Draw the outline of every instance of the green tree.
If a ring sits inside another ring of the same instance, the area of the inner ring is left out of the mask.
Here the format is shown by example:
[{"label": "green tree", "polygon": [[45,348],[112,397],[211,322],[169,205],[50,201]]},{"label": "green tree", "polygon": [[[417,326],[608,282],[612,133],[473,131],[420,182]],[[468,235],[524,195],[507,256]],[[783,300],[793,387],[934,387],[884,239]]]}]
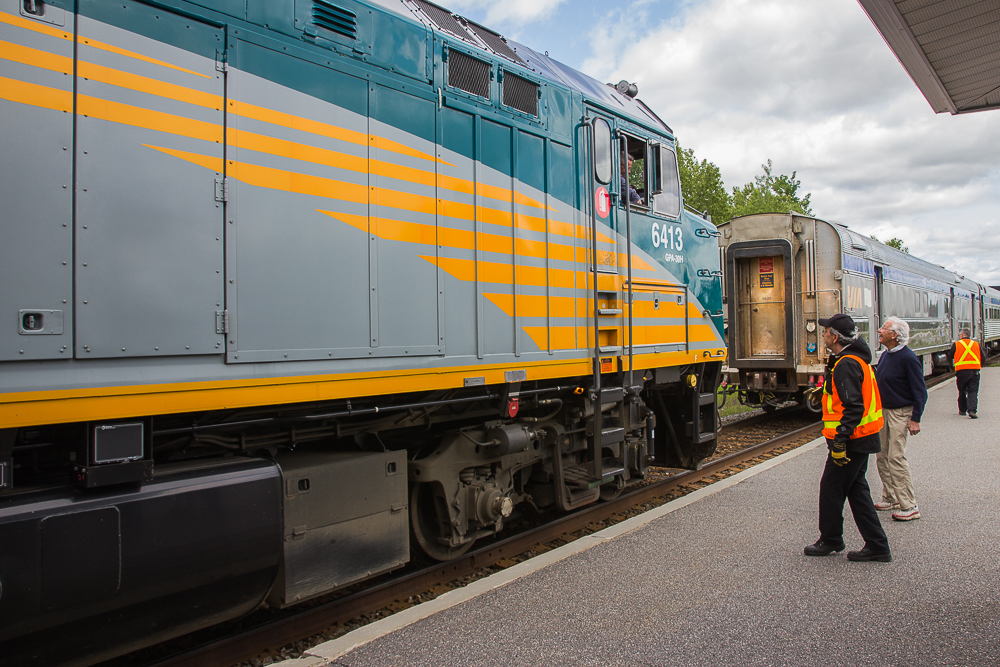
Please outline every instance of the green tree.
[{"label": "green tree", "polygon": [[[904,245],[903,241],[896,237],[894,237],[887,241],[883,243],[888,246],[892,247],[905,253],[909,253],[908,247]],[[876,241],[881,242],[874,234],[869,237]]]},{"label": "green tree", "polygon": [[732,218],[732,200],[726,189],[718,167],[713,163],[703,159],[699,162],[695,156],[693,149],[684,149],[678,144],[678,166],[684,200],[687,205],[699,211],[707,211],[714,223],[719,224]]},{"label": "green tree", "polygon": [[772,172],[772,162],[769,158],[763,166],[764,174],[755,177],[754,182],[746,184],[741,188],[734,187],[732,193],[733,208],[732,217],[736,217],[758,213],[784,213],[795,211],[812,216],[810,205],[811,193],[800,197],[799,190],[801,184],[794,170],[790,176],[784,174],[775,176]]}]

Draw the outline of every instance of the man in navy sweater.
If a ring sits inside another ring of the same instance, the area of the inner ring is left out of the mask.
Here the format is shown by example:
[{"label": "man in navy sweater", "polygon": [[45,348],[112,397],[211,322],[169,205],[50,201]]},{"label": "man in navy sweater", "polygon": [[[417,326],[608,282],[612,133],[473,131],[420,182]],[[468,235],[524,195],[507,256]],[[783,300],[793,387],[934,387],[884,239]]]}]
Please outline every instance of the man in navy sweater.
[{"label": "man in navy sweater", "polygon": [[885,348],[876,368],[876,379],[882,401],[884,425],[880,433],[881,450],[876,457],[877,469],[883,485],[882,501],[875,504],[876,509],[884,511],[893,510],[892,518],[899,521],[907,521],[921,518],[915,497],[910,471],[905,454],[907,436],[919,434],[921,414],[928,398],[921,361],[907,345],[909,336],[909,325],[897,317],[888,317],[878,332],[880,342]]}]

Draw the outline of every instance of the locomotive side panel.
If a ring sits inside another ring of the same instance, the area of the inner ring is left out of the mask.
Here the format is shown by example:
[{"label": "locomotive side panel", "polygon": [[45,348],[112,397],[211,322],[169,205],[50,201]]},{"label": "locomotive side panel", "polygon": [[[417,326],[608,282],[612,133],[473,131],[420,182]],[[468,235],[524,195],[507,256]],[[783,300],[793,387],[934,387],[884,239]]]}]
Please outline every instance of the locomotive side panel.
[{"label": "locomotive side panel", "polygon": [[[399,356],[413,353],[438,354],[444,352],[445,336],[440,319],[438,253],[444,244],[437,241],[445,220],[462,217],[461,211],[452,211],[451,193],[436,186],[436,103],[386,86],[371,85],[369,130],[370,140],[369,164],[374,166],[369,181],[369,191],[373,194],[369,214],[369,232],[376,237],[370,257],[371,275],[375,282],[371,285],[373,326],[372,346]],[[408,235],[400,239],[378,227],[390,227],[400,222],[418,224],[427,231],[419,240]],[[403,144],[423,156],[400,155],[390,148]],[[428,176],[427,181],[415,183],[407,175],[414,168]]]},{"label": "locomotive side panel", "polygon": [[[215,328],[216,312],[223,309],[223,210],[215,189],[223,174],[225,76],[217,68],[217,55],[225,49],[224,30],[147,6],[83,2],[78,22],[77,71],[75,265],[77,358],[219,354],[224,338]],[[197,154],[211,169],[177,161],[175,154]]]},{"label": "locomotive side panel", "polygon": [[[368,84],[362,79],[281,53],[280,47],[233,39],[229,49],[229,127],[227,135],[227,302],[230,329],[227,344],[227,362],[242,362],[314,358],[347,358],[371,351],[372,325],[369,290],[368,185]],[[308,94],[279,84],[269,79],[283,74],[308,84]],[[334,213],[365,220],[360,229],[340,223]]]},{"label": "locomotive side panel", "polygon": [[[479,215],[482,239],[493,243],[482,243],[482,263],[476,266],[485,270],[479,275],[483,297],[484,355],[514,354],[518,333],[514,320],[503,312],[505,308],[513,313],[516,275],[512,273],[515,251],[515,230],[512,220],[510,193],[512,182],[514,156],[512,143],[514,131],[511,127],[483,118],[480,123],[482,133],[480,142],[482,171],[477,174],[477,181],[485,191],[495,193],[493,198],[484,197],[477,211],[488,215]],[[506,196],[507,200],[496,200],[495,195],[502,193]]]},{"label": "locomotive side panel", "polygon": [[73,354],[73,158],[73,72],[74,14],[57,6],[49,6],[47,21],[20,15],[17,2],[6,2],[0,10],[0,39],[5,45],[0,62],[0,166],[0,285],[0,361],[34,360],[67,358]]},{"label": "locomotive side panel", "polygon": [[[444,276],[446,345],[449,355],[481,357],[483,353],[485,332],[483,324],[483,296],[476,280],[462,280],[445,272]],[[440,144],[438,151],[445,164],[438,163],[438,172],[446,177],[460,178],[462,174],[473,170],[471,165],[479,156],[477,136],[478,123],[475,115],[450,108],[442,108],[439,112]],[[440,261],[467,268],[476,266],[477,260],[481,261],[482,253],[473,243],[465,247],[453,248],[443,255]],[[480,224],[477,217],[472,219],[454,220],[450,227],[456,233],[473,238],[479,230]],[[456,202],[473,210],[477,202],[476,191],[452,193]],[[476,317],[469,317],[468,313],[476,313]],[[483,176],[476,173],[477,180]]]}]

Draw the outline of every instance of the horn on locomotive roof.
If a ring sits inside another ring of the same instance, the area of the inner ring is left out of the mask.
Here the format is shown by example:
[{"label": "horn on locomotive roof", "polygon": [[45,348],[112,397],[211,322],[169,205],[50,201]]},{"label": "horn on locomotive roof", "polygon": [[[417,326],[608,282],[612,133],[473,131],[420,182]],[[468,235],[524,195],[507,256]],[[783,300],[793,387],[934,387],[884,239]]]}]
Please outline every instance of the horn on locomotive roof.
[{"label": "horn on locomotive roof", "polygon": [[635,98],[638,92],[638,88],[636,84],[627,82],[626,80],[621,80],[618,84],[614,86],[618,92],[631,98]]}]

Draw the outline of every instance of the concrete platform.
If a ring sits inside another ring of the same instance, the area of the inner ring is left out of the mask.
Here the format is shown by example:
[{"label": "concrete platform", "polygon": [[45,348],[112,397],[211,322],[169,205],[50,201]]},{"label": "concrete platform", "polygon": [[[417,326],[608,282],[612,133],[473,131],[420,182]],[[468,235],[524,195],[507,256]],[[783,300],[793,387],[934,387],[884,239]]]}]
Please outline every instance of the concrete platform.
[{"label": "concrete platform", "polygon": [[[905,523],[893,522],[888,513],[880,513],[894,557],[893,563],[853,563],[841,554],[824,558],[805,558],[801,549],[818,538],[818,484],[827,450],[818,441],[622,524],[314,648],[308,656],[282,665],[298,667],[328,664],[350,667],[609,665],[905,666],[1000,665],[1000,437],[1000,368],[983,369],[979,420],[958,416],[954,380],[932,390],[919,435],[909,438],[908,453],[922,519]],[[847,509],[844,535],[850,550],[863,545]],[[874,495],[882,489],[871,456],[869,478]]]}]

